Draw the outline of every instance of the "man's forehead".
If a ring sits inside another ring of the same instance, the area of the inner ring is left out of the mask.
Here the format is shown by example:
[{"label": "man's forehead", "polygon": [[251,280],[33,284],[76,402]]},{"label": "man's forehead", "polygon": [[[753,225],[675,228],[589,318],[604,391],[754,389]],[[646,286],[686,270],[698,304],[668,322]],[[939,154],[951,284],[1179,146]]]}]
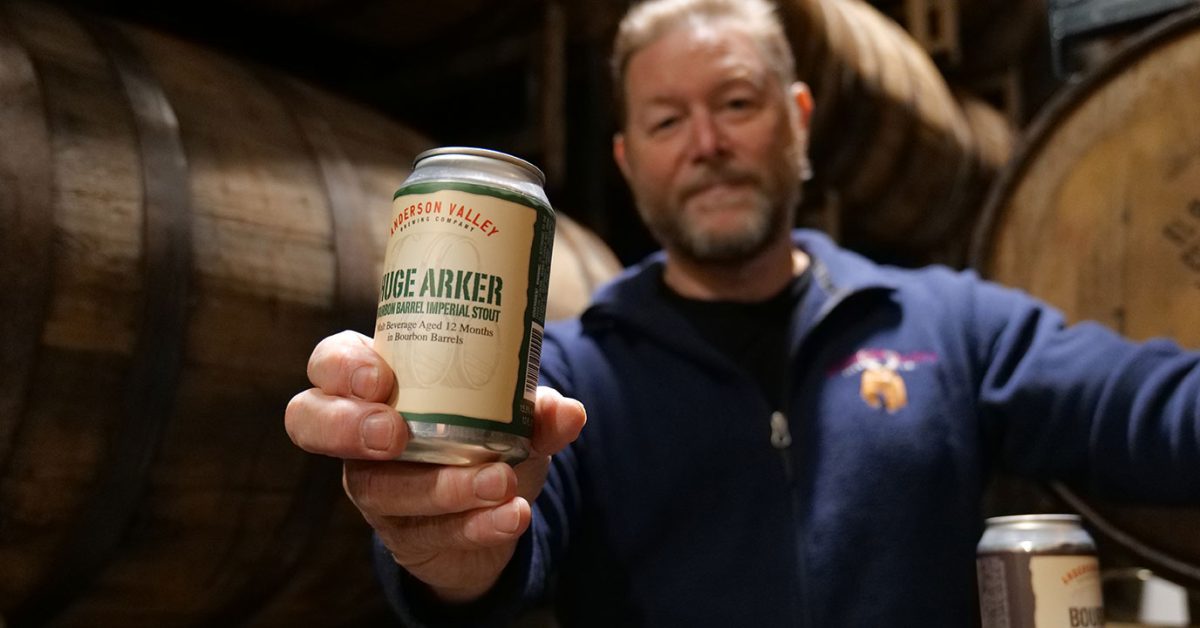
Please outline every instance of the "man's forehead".
[{"label": "man's forehead", "polygon": [[741,78],[757,82],[764,81],[769,73],[767,61],[762,51],[750,34],[743,29],[723,21],[690,19],[664,33],[637,52],[630,59],[626,79],[629,87],[652,88],[676,81],[707,77],[717,80],[727,80]]}]

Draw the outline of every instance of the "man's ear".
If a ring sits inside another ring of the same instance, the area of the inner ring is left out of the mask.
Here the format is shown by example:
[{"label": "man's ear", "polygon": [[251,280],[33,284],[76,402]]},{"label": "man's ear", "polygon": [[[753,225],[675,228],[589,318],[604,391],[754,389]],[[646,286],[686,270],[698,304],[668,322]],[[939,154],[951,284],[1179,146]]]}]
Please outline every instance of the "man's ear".
[{"label": "man's ear", "polygon": [[626,154],[625,139],[623,133],[619,132],[613,135],[612,147],[614,159],[626,181],[630,181],[630,170]]},{"label": "man's ear", "polygon": [[799,81],[790,85],[790,93],[799,115],[797,121],[800,127],[798,132],[800,167],[803,180],[810,180],[813,175],[812,165],[808,155],[808,141],[810,130],[810,126],[814,104],[811,93],[807,85]]},{"label": "man's ear", "polygon": [[790,93],[800,113],[801,119],[805,132],[810,131],[810,125],[814,104],[811,92],[805,83],[797,81],[790,86]]}]

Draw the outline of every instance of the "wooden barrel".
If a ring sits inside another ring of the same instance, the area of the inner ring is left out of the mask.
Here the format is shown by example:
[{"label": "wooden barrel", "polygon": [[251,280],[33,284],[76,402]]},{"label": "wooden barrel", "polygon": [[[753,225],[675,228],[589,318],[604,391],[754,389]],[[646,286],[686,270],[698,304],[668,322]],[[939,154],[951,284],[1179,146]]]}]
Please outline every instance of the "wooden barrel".
[{"label": "wooden barrel", "polygon": [[[972,264],[989,278],[1024,289],[1062,309],[1071,320],[1095,319],[1137,340],[1168,335],[1186,347],[1200,348],[1200,113],[1200,11],[1187,11],[1147,32],[1048,106],[1033,124],[1014,161],[991,191],[972,248]],[[1200,585],[1200,510],[1129,507],[1083,499],[1060,486],[1061,494],[1082,511],[1105,537],[1123,545],[1155,569]]]},{"label": "wooden barrel", "polygon": [[851,246],[919,262],[971,224],[983,195],[1001,165],[985,159],[966,117],[930,58],[900,26],[860,0],[790,0],[779,5],[797,60],[798,75],[812,86],[816,103],[812,124],[811,153],[815,174],[814,187],[837,190],[840,198],[842,238]]},{"label": "wooden barrel", "polygon": [[[237,62],[168,37],[39,5],[0,2],[0,259],[0,622],[9,626],[376,626],[386,612],[369,565],[369,530],[341,492],[339,462],[300,453],[282,431],[282,414],[289,397],[306,386],[305,363],[317,339],[347,326],[370,332],[392,194],[429,140],[379,115],[272,72]],[[580,311],[593,284],[617,271],[603,244],[560,214],[563,236],[555,242],[554,269],[568,288],[552,287],[551,311],[559,317]]]},{"label": "wooden barrel", "polygon": [[589,301],[594,290],[601,284],[614,277],[621,270],[621,264],[615,255],[597,235],[560,214],[556,229],[549,288],[551,297],[547,305],[547,318],[552,319],[562,319],[578,315]]},{"label": "wooden barrel", "polygon": [[[968,92],[957,90],[953,94],[962,111],[973,138],[975,157],[982,166],[976,173],[977,178],[984,172],[993,173],[1001,171],[1012,155],[1016,141],[1016,133],[1009,119],[990,104]],[[967,218],[963,228],[945,237],[939,246],[931,247],[925,261],[932,263],[940,263],[955,267],[967,266],[972,229],[979,212],[974,210]],[[987,182],[980,178],[973,185],[986,186]]]}]

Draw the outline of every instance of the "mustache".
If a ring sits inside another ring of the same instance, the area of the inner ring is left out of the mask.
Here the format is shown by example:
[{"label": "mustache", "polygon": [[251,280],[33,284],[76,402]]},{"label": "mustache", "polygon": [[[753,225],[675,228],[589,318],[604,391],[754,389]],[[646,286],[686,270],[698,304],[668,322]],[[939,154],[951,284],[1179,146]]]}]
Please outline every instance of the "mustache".
[{"label": "mustache", "polygon": [[725,164],[705,165],[688,176],[680,187],[679,198],[684,199],[719,184],[736,185],[758,183],[758,178],[753,172]]}]

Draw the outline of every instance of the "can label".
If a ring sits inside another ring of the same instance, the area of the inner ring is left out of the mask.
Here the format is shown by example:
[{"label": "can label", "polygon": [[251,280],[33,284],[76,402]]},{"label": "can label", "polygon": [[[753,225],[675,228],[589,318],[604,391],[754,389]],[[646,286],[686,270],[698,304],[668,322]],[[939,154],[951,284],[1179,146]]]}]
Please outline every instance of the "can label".
[{"label": "can label", "polygon": [[1077,554],[1059,555],[1012,552],[980,555],[977,560],[982,628],[1021,628],[1098,627],[1104,625],[1102,597],[1098,561],[1095,556]]},{"label": "can label", "polygon": [[489,186],[459,182],[427,182],[404,186],[396,193],[380,291],[374,347],[394,369],[397,385],[391,402],[408,421],[453,424],[530,436],[540,354],[554,224],[553,212],[525,196]]}]

